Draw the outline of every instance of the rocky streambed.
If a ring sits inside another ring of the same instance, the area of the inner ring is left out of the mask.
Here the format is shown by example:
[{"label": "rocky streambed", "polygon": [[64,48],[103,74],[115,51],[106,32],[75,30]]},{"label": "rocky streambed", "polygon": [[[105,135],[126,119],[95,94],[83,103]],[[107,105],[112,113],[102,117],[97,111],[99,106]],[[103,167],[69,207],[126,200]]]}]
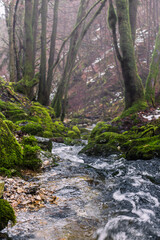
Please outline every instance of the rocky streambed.
[{"label": "rocky streambed", "polygon": [[129,162],[122,158],[118,160],[116,154],[106,158],[99,158],[87,157],[84,155],[79,156],[78,153],[82,147],[76,146],[69,146],[59,143],[54,143],[52,152],[58,156],[57,166],[51,166],[52,160],[44,157],[44,171],[31,176],[29,175],[26,180],[18,178],[9,179],[5,179],[5,189],[4,198],[8,199],[16,211],[17,219],[17,224],[13,227],[9,227],[3,230],[3,235],[1,239],[26,240],[26,239],[49,240],[120,240],[160,240],[160,213],[159,209],[160,203],[160,178],[159,159],[155,159],[148,161],[137,160]]}]

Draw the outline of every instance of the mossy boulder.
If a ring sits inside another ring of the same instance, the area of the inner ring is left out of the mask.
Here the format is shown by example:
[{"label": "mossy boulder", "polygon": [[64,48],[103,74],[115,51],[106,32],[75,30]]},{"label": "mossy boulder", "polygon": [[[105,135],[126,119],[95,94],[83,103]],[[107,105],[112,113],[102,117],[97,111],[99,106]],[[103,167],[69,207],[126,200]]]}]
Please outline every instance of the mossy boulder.
[{"label": "mossy boulder", "polygon": [[5,200],[4,199],[0,199],[0,231],[4,229],[8,224],[9,221],[13,222],[11,223],[14,224],[16,223],[16,217],[13,209],[9,203]]},{"label": "mossy boulder", "polygon": [[112,132],[105,132],[107,133],[103,133],[98,136],[96,136],[95,140],[89,141],[88,145],[87,145],[82,149],[80,153],[84,153],[88,155],[103,156],[108,156],[112,154],[120,154],[121,152],[121,145],[123,145],[126,140],[126,137],[121,134],[116,133]]},{"label": "mossy boulder", "polygon": [[140,159],[147,160],[152,159],[156,157],[160,158],[160,141],[159,136],[154,136],[156,137],[148,137],[137,139],[131,140],[127,142],[122,146],[123,150],[125,150],[126,155],[126,159],[129,160],[135,160]]},{"label": "mossy boulder", "polygon": [[21,125],[21,131],[27,134],[41,136],[43,135],[43,128],[41,124],[31,121],[27,121],[27,122],[25,121],[23,125],[22,121],[19,125]]},{"label": "mossy boulder", "polygon": [[0,120],[0,167],[11,168],[13,168],[22,164],[22,160],[23,156],[22,153],[22,149],[20,145],[17,141],[16,139],[9,129],[6,123],[1,119]]},{"label": "mossy boulder", "polygon": [[33,136],[23,136],[21,143],[23,145],[27,145],[36,146],[38,144],[38,140]]},{"label": "mossy boulder", "polygon": [[24,153],[23,162],[23,167],[28,168],[26,169],[30,169],[34,171],[40,169],[41,165],[42,167],[42,162],[39,155],[40,153],[41,148],[38,146],[24,145],[23,148],[23,155]]},{"label": "mossy boulder", "polygon": [[27,119],[28,115],[27,114],[20,103],[17,103],[5,102],[1,100],[0,101],[0,112],[1,110],[7,119],[12,121],[15,122],[19,120]]},{"label": "mossy boulder", "polygon": [[105,132],[118,132],[118,128],[117,126],[113,126],[108,124],[104,122],[101,122],[97,123],[97,124],[92,131],[90,137],[90,139],[95,139],[95,137]]},{"label": "mossy boulder", "polygon": [[31,112],[29,113],[31,117],[30,116],[30,120],[36,122],[40,125],[42,126],[44,132],[45,131],[50,132],[50,134],[51,134],[54,128],[53,122],[51,117],[49,113],[49,110],[41,105],[42,104],[36,103],[32,103],[32,105],[29,110]]},{"label": "mossy boulder", "polygon": [[55,121],[53,124],[53,137],[66,137],[67,136],[68,128],[64,126],[64,124],[60,121]]}]

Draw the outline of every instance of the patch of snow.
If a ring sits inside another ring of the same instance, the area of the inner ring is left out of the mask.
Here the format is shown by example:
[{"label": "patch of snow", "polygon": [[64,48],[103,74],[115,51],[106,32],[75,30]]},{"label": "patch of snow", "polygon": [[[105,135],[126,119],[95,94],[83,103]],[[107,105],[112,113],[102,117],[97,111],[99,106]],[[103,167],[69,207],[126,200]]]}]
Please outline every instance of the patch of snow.
[{"label": "patch of snow", "polygon": [[108,65],[108,68],[113,69],[114,67],[114,65]]},{"label": "patch of snow", "polygon": [[96,32],[100,31],[101,28],[100,27],[95,30]]},{"label": "patch of snow", "polygon": [[102,58],[98,57],[100,58],[96,58],[96,59],[92,64],[94,65],[100,62],[101,60],[102,62]]},{"label": "patch of snow", "polygon": [[92,41],[96,41],[100,39],[100,36],[98,34],[97,37],[92,38]]},{"label": "patch of snow", "polygon": [[151,115],[145,116],[147,115],[143,115],[141,116],[149,121],[154,120],[152,119],[156,119],[156,120],[160,118],[160,114],[156,115]]},{"label": "patch of snow", "polygon": [[120,97],[120,96],[122,93],[121,92],[117,92],[115,95],[115,96]]},{"label": "patch of snow", "polygon": [[93,83],[97,80],[94,78],[89,77],[87,80],[86,84],[88,85],[89,83]]}]

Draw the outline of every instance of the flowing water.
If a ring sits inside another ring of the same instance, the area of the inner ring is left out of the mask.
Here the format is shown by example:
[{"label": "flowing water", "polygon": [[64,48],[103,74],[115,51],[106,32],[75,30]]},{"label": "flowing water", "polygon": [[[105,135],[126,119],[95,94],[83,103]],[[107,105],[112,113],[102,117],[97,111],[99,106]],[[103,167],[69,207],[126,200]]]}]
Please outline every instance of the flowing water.
[{"label": "flowing water", "polygon": [[77,155],[81,148],[77,146],[71,147],[63,144],[53,143],[53,153],[60,156],[61,160],[58,162],[58,166],[49,169],[30,180],[36,182],[49,191],[53,191],[57,199],[55,204],[46,203],[44,208],[37,211],[25,211],[19,212],[17,219],[17,224],[12,228],[5,229],[4,232],[8,232],[9,239],[18,240],[36,239],[41,240],[92,240],[96,239],[101,240],[160,240],[160,159],[148,161],[137,160],[139,161],[127,161],[123,158],[118,160],[116,154],[106,158],[93,158]]}]

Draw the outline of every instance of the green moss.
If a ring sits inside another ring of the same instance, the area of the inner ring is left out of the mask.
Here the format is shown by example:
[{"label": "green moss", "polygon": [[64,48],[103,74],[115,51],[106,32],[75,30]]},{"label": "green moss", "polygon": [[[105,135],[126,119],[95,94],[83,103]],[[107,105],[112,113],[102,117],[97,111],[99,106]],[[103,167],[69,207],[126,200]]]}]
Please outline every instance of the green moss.
[{"label": "green moss", "polygon": [[52,138],[53,137],[53,133],[50,131],[44,131],[43,133],[43,137],[48,138]]},{"label": "green moss", "polygon": [[13,208],[11,206],[6,200],[0,199],[0,231],[4,229],[8,224],[9,220],[10,221],[14,224],[16,223],[16,218]]},{"label": "green moss", "polygon": [[78,136],[77,133],[73,131],[69,130],[67,135],[68,135],[69,138],[74,139],[79,138],[79,134]]},{"label": "green moss", "polygon": [[99,122],[92,131],[90,137],[90,139],[94,139],[94,138],[102,133],[107,132],[117,132],[118,130],[118,128],[105,123],[106,122]]},{"label": "green moss", "polygon": [[43,135],[43,127],[39,124],[35,122],[28,121],[27,124],[21,127],[22,132],[32,135],[36,135],[41,136]]},{"label": "green moss", "polygon": [[155,136],[153,137],[144,137],[132,140],[127,141],[122,147],[123,150],[126,154],[126,159],[130,160],[134,160],[141,159],[147,160],[151,159],[155,157],[160,157],[160,141],[159,136]]},{"label": "green moss", "polygon": [[0,111],[3,111],[5,115],[6,118],[12,121],[16,122],[18,120],[26,119],[28,115],[27,114],[23,109],[21,105],[17,103],[3,102],[5,101],[0,100]]},{"label": "green moss", "polygon": [[6,177],[6,175],[9,179],[10,178],[14,176],[20,176],[20,174],[17,170],[13,169],[7,169],[3,167],[1,167],[0,170],[0,175]]},{"label": "green moss", "polygon": [[8,127],[11,132],[14,132],[16,130],[16,126],[12,121],[8,120],[4,120],[4,122]]},{"label": "green moss", "polygon": [[36,171],[34,170],[38,170],[41,167],[42,163],[42,162],[39,157],[40,152],[41,148],[37,146],[25,145],[24,146],[23,152],[24,154],[23,163],[23,167]]},{"label": "green moss", "polygon": [[11,132],[6,124],[0,118],[0,167],[10,168],[14,168],[16,166],[20,166],[22,162],[22,151],[21,147]]},{"label": "green moss", "polygon": [[4,115],[0,112],[0,117],[3,121],[4,120],[6,119]]},{"label": "green moss", "polygon": [[103,133],[98,136],[96,136],[95,141],[96,143],[101,144],[108,143],[113,144],[117,146],[122,145],[122,143],[123,143],[126,141],[126,137],[122,134],[120,134],[112,132],[107,132]]},{"label": "green moss", "polygon": [[32,103],[34,104],[30,107],[29,111],[30,117],[31,115],[30,120],[34,121],[40,124],[44,130],[44,131],[48,131],[51,132],[54,128],[54,127],[50,114],[49,116],[49,112],[48,109],[42,106],[41,104],[37,103]]},{"label": "green moss", "polygon": [[60,121],[55,121],[53,124],[53,136],[56,137],[66,137],[67,135],[68,128],[64,126],[64,124]]},{"label": "green moss", "polygon": [[73,126],[72,129],[77,135],[78,139],[79,137],[80,139],[81,133],[78,127],[77,126]]},{"label": "green moss", "polygon": [[146,102],[145,101],[141,101],[134,104],[134,105],[126,110],[121,114],[120,119],[124,118],[131,115],[132,114],[139,113],[137,112],[145,110],[148,106]]},{"label": "green moss", "polygon": [[21,144],[26,145],[36,146],[38,143],[37,139],[33,136],[23,136]]}]

